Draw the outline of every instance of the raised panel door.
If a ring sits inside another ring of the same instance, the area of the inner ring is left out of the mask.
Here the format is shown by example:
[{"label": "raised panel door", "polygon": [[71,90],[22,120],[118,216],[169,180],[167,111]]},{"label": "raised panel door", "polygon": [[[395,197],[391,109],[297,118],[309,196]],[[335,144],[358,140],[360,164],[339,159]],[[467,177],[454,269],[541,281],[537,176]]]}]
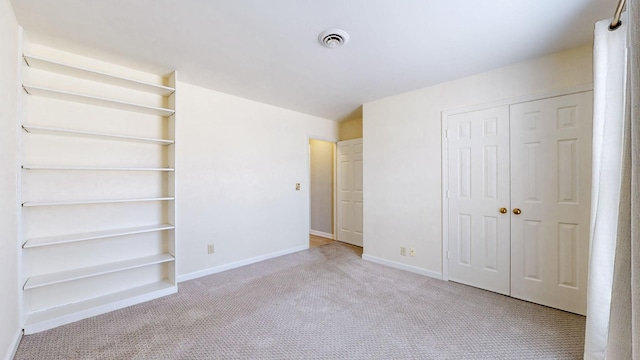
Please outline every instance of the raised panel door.
[{"label": "raised panel door", "polygon": [[511,149],[511,204],[522,211],[517,215],[512,212],[511,233],[511,296],[583,315],[586,309],[587,266],[589,250],[589,222],[590,200],[592,116],[592,92],[585,92],[513,105],[510,109]]},{"label": "raised panel door", "polygon": [[359,246],[363,246],[363,144],[362,139],[356,139],[338,142],[337,146],[338,158],[338,172],[337,177],[338,181],[337,188],[338,188],[337,201],[339,205],[337,210],[338,234],[337,240]]},{"label": "raised panel door", "polygon": [[508,295],[510,283],[509,213],[500,213],[500,208],[509,208],[509,113],[508,106],[500,107],[449,116],[447,122],[447,145],[449,157],[449,194],[449,222],[448,226],[449,240],[449,276],[450,280]]}]

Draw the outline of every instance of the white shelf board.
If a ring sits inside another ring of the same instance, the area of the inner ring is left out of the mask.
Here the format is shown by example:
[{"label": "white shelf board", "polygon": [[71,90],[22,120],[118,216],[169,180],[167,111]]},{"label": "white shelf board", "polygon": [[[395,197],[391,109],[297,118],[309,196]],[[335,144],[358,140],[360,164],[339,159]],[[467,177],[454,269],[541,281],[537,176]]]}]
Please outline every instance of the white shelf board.
[{"label": "white shelf board", "polygon": [[115,262],[54,273],[45,274],[29,277],[25,283],[23,289],[26,290],[87,278],[116,272],[138,268],[167,262],[174,261],[174,257],[166,253],[156,255]]},{"label": "white shelf board", "polygon": [[162,116],[166,117],[172,115],[176,112],[171,109],[161,108],[137,104],[126,102],[91,96],[70,92],[23,84],[23,87],[26,92],[31,95],[47,97],[62,100],[71,101],[88,104],[130,111]]},{"label": "white shelf board", "polygon": [[176,170],[173,168],[168,168],[164,167],[160,168],[141,168],[119,167],[68,167],[46,166],[41,166],[23,165],[21,169],[28,170],[53,170],[76,171],[151,171],[168,172],[172,172]]},{"label": "white shelf board", "polygon": [[33,125],[22,125],[22,127],[26,132],[30,133],[52,135],[57,135],[78,137],[99,138],[114,140],[137,142],[152,143],[163,145],[167,145],[174,144],[174,140],[152,138],[132,136],[105,133],[86,131],[68,129]]},{"label": "white shelf board", "polygon": [[91,240],[145,233],[159,231],[170,230],[175,228],[175,226],[170,224],[158,224],[156,225],[124,228],[92,232],[70,234],[42,237],[29,239],[23,244],[23,248],[31,248],[63,244]]},{"label": "white shelf board", "polygon": [[22,207],[48,206],[69,205],[75,205],[98,204],[118,203],[135,202],[158,201],[170,201],[176,199],[173,197],[160,197],[156,198],[148,198],[126,199],[97,200],[70,201],[62,201],[40,202],[26,202],[22,203]]},{"label": "white shelf board", "polygon": [[30,313],[27,318],[24,327],[25,334],[31,334],[80,320],[151,300],[177,292],[177,286],[166,281],[159,282],[121,291],[103,296],[48,309]]},{"label": "white shelf board", "polygon": [[72,65],[66,64],[51,60],[29,55],[23,55],[25,62],[31,67],[58,73],[64,75],[71,76],[112,85],[124,87],[135,90],[147,92],[164,96],[168,96],[176,90],[171,87],[136,80],[115,75],[111,75],[106,73]]}]

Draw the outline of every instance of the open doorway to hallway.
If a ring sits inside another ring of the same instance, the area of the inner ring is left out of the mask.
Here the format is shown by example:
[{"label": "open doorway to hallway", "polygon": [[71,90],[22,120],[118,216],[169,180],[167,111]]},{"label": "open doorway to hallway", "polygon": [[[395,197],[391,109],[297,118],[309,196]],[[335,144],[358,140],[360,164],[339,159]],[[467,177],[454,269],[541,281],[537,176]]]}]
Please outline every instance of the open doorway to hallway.
[{"label": "open doorway to hallway", "polygon": [[309,247],[314,247],[328,244],[334,242],[335,237],[334,230],[335,163],[335,143],[321,140],[309,139],[309,146],[310,170],[310,230]]}]

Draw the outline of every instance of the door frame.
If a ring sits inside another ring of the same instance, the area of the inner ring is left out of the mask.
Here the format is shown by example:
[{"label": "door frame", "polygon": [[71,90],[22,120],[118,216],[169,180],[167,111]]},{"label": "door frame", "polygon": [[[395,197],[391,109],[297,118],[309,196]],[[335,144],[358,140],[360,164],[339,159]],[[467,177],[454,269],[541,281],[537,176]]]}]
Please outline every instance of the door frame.
[{"label": "door frame", "polygon": [[442,217],[441,230],[442,237],[441,241],[442,247],[442,279],[449,282],[449,261],[448,257],[449,245],[449,234],[448,230],[449,218],[448,184],[449,180],[448,163],[449,157],[448,153],[447,134],[448,131],[447,124],[449,116],[501,106],[508,106],[526,102],[541,100],[560,96],[593,91],[593,84],[591,83],[558,91],[541,93],[500,100],[486,103],[447,109],[441,111],[441,198],[442,206],[441,213]]},{"label": "door frame", "polygon": [[[307,207],[307,239],[311,231],[311,187],[310,183],[311,179],[311,152],[310,141],[314,140],[332,143],[332,150],[333,154],[332,161],[332,194],[333,192],[332,207],[332,224],[333,222],[332,230],[333,234],[332,239],[336,241],[337,235],[337,209],[336,205],[337,197],[337,142],[340,140],[319,136],[307,135],[306,140],[307,157],[306,158],[306,183],[308,188]],[[307,240],[307,248],[309,245],[309,241]]]}]

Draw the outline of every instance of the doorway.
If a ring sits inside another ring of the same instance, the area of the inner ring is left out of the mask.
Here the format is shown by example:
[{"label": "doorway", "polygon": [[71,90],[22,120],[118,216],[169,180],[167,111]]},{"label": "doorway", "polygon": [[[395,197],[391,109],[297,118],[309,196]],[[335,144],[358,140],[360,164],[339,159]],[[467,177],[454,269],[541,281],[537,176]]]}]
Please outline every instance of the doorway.
[{"label": "doorway", "polygon": [[335,199],[335,152],[336,144],[332,142],[314,139],[309,139],[310,199],[310,215],[309,246],[310,248],[329,244],[335,242]]}]

